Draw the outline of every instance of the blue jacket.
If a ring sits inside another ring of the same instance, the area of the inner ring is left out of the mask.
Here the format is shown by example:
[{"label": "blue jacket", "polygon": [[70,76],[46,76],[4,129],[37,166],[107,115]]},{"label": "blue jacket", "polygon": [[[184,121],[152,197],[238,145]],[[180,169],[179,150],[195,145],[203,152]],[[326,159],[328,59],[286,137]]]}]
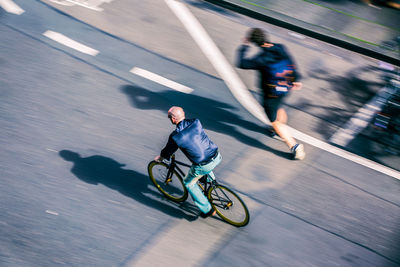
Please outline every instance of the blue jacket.
[{"label": "blue jacket", "polygon": [[200,122],[198,119],[185,119],[179,123],[174,131],[170,134],[167,145],[162,150],[160,155],[164,158],[169,159],[172,154],[175,153],[178,148],[184,153],[193,164],[203,163],[208,161],[217,153],[218,147],[209,139],[207,135],[204,131]]}]

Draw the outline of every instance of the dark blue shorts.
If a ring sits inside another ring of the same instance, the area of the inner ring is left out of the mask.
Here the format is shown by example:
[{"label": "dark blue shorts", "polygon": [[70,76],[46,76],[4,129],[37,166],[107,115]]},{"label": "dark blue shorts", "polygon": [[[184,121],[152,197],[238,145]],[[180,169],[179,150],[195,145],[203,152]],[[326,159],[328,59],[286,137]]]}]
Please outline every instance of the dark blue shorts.
[{"label": "dark blue shorts", "polygon": [[264,98],[264,109],[268,118],[271,122],[274,122],[277,118],[277,112],[283,102],[284,97],[282,95],[281,97],[271,98]]}]

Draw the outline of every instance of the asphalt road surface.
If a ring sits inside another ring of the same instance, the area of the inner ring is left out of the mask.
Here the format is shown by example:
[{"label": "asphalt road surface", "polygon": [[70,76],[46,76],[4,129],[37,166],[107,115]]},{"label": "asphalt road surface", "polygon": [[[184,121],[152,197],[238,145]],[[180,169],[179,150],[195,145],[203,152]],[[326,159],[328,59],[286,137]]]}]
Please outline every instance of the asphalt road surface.
[{"label": "asphalt road surface", "polygon": [[[400,181],[393,176],[387,175],[306,143],[307,158],[303,161],[292,161],[284,142],[264,136],[264,125],[242,107],[182,24],[164,1],[117,0],[104,2],[85,1],[93,6],[72,5],[70,1],[13,1],[25,11],[19,15],[0,9],[0,227],[0,266],[345,266],[398,266],[400,262]],[[379,62],[314,40],[297,36],[282,29],[241,16],[199,1],[186,1],[186,5],[203,26],[228,60],[233,66],[235,50],[248,27],[259,26],[269,30],[272,41],[285,43],[294,54],[304,76],[304,89],[290,96],[287,105],[290,126],[325,142],[383,87]],[[173,127],[166,118],[166,112],[171,105],[181,105],[188,117],[199,117],[211,139],[220,147],[223,161],[215,172],[220,181],[238,191],[248,205],[251,215],[250,224],[243,228],[235,228],[216,218],[201,219],[192,201],[179,205],[168,201],[159,194],[147,176],[147,164],[159,153]],[[181,92],[131,72],[136,66],[194,90]],[[80,52],[48,37],[58,33],[80,43],[86,50]],[[255,85],[255,72],[236,70],[257,99],[259,94]]]}]

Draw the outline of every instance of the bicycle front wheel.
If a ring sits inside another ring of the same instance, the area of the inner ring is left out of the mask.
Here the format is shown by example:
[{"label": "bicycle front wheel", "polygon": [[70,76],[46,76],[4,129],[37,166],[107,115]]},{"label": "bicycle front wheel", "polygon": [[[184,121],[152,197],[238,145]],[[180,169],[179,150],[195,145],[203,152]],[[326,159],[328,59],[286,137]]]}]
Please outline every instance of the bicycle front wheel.
[{"label": "bicycle front wheel", "polygon": [[228,188],[222,185],[216,185],[211,187],[208,192],[208,198],[212,206],[216,211],[221,218],[228,223],[238,227],[244,226],[248,224],[249,220],[249,212],[245,204],[239,196],[234,192]]},{"label": "bicycle front wheel", "polygon": [[169,178],[168,176],[169,166],[162,162],[151,161],[148,166],[148,173],[151,180],[158,190],[166,197],[171,200],[175,202],[181,202],[185,201],[188,197],[188,192],[183,182],[183,179],[174,169]]}]

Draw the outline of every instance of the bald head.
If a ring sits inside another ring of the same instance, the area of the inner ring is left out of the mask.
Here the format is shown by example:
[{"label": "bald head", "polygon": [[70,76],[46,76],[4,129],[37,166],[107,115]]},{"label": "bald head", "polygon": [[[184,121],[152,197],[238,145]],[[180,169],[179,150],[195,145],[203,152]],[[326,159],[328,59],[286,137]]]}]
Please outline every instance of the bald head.
[{"label": "bald head", "polygon": [[168,111],[168,116],[173,124],[177,124],[184,119],[185,119],[185,115],[184,110],[180,107],[176,106],[172,106]]}]

